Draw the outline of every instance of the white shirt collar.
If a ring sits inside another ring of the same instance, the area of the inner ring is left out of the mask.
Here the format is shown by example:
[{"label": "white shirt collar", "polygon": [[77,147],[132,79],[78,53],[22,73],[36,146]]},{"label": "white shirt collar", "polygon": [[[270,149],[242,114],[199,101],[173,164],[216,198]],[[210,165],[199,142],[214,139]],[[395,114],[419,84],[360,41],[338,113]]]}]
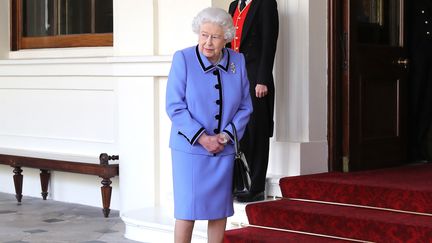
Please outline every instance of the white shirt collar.
[{"label": "white shirt collar", "polygon": [[[251,1],[253,0],[246,0],[246,7]],[[241,0],[238,1],[238,6],[240,6],[241,2]]]}]

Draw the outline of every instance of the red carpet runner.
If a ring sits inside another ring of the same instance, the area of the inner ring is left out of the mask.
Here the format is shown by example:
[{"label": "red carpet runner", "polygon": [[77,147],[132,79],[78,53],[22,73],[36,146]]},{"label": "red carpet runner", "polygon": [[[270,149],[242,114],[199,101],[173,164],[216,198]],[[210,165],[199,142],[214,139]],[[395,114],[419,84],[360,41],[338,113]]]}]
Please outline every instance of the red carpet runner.
[{"label": "red carpet runner", "polygon": [[246,227],[241,229],[227,231],[225,235],[225,242],[246,243],[256,243],[273,242],[294,243],[305,242],[334,243],[343,243],[347,241],[334,239],[301,234],[285,232],[282,231],[265,229],[253,227]]},{"label": "red carpet runner", "polygon": [[[251,204],[247,205],[246,210],[250,224],[284,230],[298,231],[375,242],[432,242],[432,164],[421,164],[381,170],[345,173],[326,173],[311,175],[281,178],[280,183],[282,194],[285,199]],[[238,230],[227,231],[224,242],[347,242],[347,241],[260,228],[254,227],[249,227]],[[412,213],[330,204],[323,202],[331,202],[390,209],[395,210],[411,211]],[[317,202],[306,201],[302,199],[321,201]],[[289,200],[289,198],[302,200]]]}]

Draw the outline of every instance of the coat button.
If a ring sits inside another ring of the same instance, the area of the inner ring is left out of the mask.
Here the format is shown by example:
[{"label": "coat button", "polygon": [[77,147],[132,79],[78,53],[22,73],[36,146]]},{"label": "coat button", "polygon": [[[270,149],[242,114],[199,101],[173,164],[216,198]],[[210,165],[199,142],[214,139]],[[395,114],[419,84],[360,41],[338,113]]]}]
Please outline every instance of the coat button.
[{"label": "coat button", "polygon": [[214,87],[217,89],[220,89],[220,85],[218,84],[217,83]]},{"label": "coat button", "polygon": [[220,100],[216,100],[216,104],[219,105],[221,104]]},{"label": "coat button", "polygon": [[219,129],[214,129],[214,133],[217,134],[219,133]]},{"label": "coat button", "polygon": [[218,75],[219,73],[219,69],[218,71],[217,69],[213,71],[213,75]]},{"label": "coat button", "polygon": [[219,115],[215,115],[215,119],[218,120],[220,119],[220,115],[218,114]]}]

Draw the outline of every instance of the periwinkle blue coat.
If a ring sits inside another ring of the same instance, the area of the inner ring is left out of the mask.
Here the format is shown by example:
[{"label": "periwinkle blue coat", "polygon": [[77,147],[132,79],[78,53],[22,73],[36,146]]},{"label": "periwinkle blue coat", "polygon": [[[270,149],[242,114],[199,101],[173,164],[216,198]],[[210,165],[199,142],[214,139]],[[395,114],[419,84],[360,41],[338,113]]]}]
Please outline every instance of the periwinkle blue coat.
[{"label": "periwinkle blue coat", "polygon": [[[169,74],[166,92],[166,111],[172,122],[170,137],[170,148],[192,154],[212,155],[196,141],[203,132],[212,135],[225,131],[233,140],[233,132],[229,123],[233,122],[237,129],[239,139],[242,137],[252,109],[249,87],[244,55],[227,48],[223,48],[223,57],[218,65],[214,65],[203,55],[198,50],[198,46],[194,46],[176,52],[173,57],[171,69]],[[217,155],[225,155],[234,153],[233,144],[229,144]]]}]

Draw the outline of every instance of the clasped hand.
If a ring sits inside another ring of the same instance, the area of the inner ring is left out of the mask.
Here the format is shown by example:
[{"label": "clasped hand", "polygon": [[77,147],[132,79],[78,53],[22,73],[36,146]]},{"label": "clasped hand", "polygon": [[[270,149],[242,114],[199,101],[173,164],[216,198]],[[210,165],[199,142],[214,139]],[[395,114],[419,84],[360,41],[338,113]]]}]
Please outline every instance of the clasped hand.
[{"label": "clasped hand", "polygon": [[217,153],[221,152],[224,148],[226,143],[226,139],[220,134],[212,135],[208,135],[204,133],[199,137],[198,141],[207,151],[214,154]]},{"label": "clasped hand", "polygon": [[268,93],[268,89],[266,85],[261,84],[257,84],[255,88],[256,97],[258,98],[262,98],[266,96]]}]

